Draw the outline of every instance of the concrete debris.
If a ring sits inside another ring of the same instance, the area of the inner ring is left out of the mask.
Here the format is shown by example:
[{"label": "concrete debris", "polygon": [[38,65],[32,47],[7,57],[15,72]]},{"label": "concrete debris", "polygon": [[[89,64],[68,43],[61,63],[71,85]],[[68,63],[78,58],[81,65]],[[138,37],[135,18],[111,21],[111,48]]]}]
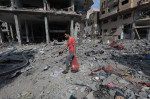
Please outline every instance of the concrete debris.
[{"label": "concrete debris", "polygon": [[51,77],[57,77],[61,74],[63,70],[59,70],[61,71],[55,71],[50,74]]},{"label": "concrete debris", "polygon": [[[0,77],[0,98],[12,98],[16,99],[21,98],[25,99],[29,98],[38,99],[69,99],[70,96],[74,94],[77,99],[115,99],[113,98],[120,99],[145,99],[149,97],[150,93],[150,85],[149,87],[150,79],[150,74],[149,72],[150,68],[149,61],[146,57],[150,52],[150,41],[146,40],[129,40],[117,41],[116,43],[120,45],[121,43],[127,50],[119,50],[115,48],[111,47],[107,44],[97,43],[87,39],[84,44],[77,46],[77,57],[80,68],[79,72],[75,73],[71,73],[70,70],[67,75],[63,75],[62,72],[65,68],[65,59],[68,52],[64,52],[64,54],[59,55],[58,50],[64,47],[64,42],[59,42],[55,41],[55,44],[51,45],[46,45],[42,43],[35,45],[34,44],[30,45],[27,44],[21,47],[15,45],[17,49],[14,54],[14,51],[12,54],[16,58],[21,59],[16,53],[24,52],[24,56],[26,56],[30,63],[22,69],[15,71],[12,76],[5,75]],[[7,51],[11,46],[4,46],[0,51],[3,52]],[[5,56],[10,58],[11,55]],[[105,53],[100,53],[101,50]]]},{"label": "concrete debris", "polygon": [[124,94],[127,99],[134,99],[135,97],[134,92],[129,89],[127,89]]},{"label": "concrete debris", "polygon": [[50,67],[45,65],[43,67],[42,65],[43,71],[44,71],[48,70]]},{"label": "concrete debris", "polygon": [[88,99],[95,99],[95,97],[93,95],[93,91],[89,93],[86,97]]}]

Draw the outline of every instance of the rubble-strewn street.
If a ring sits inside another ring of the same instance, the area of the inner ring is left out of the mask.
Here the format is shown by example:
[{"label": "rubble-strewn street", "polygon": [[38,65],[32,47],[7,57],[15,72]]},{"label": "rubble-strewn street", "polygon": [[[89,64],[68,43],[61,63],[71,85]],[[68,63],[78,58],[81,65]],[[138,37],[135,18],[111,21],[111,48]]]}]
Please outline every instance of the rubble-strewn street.
[{"label": "rubble-strewn street", "polygon": [[65,68],[65,60],[67,55],[67,51],[63,54],[59,55],[58,51],[64,47],[66,42],[54,42],[48,45],[43,43],[34,45],[24,45],[21,47],[16,45],[16,50],[8,54],[4,53],[9,51],[13,49],[14,44],[12,45],[2,44],[0,50],[1,53],[0,58],[4,60],[9,58],[9,61],[5,62],[1,61],[0,66],[0,71],[7,68],[2,68],[3,64],[7,64],[11,63],[11,59],[18,60],[16,63],[14,62],[11,64],[24,64],[24,57],[30,62],[24,67],[13,72],[9,73],[9,75],[4,75],[0,76],[0,99],[77,99],[114,99],[114,97],[117,99],[146,99],[150,98],[150,71],[150,41],[146,40],[126,40],[118,41],[110,46],[110,44],[103,44],[98,40],[91,40],[87,39],[83,40],[83,44],[77,47],[77,57],[80,68],[79,72],[75,73],[70,72],[65,75],[61,73]]},{"label": "rubble-strewn street", "polygon": [[150,99],[150,8],[150,0],[0,0],[0,99]]}]

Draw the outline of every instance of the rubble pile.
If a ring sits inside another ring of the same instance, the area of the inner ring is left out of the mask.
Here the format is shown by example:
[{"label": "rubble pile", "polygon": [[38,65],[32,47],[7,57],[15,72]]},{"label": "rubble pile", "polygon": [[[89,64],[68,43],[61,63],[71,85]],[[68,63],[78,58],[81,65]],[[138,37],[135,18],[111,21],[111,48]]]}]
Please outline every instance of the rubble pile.
[{"label": "rubble pile", "polygon": [[[66,75],[62,74],[62,72],[65,68],[65,63],[66,57],[69,53],[67,51],[62,54],[59,54],[59,50],[65,46],[66,42],[56,42],[58,41],[53,42],[49,45],[45,44],[33,45],[25,45],[21,47],[17,46],[16,47],[17,50],[14,52],[22,52],[27,51],[23,54],[29,59],[29,65],[20,70],[22,72],[19,76],[12,78],[5,76],[0,77],[0,79],[5,79],[5,82],[0,82],[1,89],[0,90],[0,98],[6,98],[25,99],[29,98],[38,99],[115,99],[113,98],[120,99],[145,99],[150,98],[150,79],[149,75],[150,65],[150,41],[146,40],[127,40],[114,42],[115,44],[114,46],[110,46],[110,44],[103,44],[98,40],[92,40],[86,39],[88,40],[83,40],[83,44],[77,47],[77,57],[80,68],[79,72],[75,73],[70,72]],[[8,50],[7,46],[0,51]],[[15,75],[13,73],[8,75]]]}]

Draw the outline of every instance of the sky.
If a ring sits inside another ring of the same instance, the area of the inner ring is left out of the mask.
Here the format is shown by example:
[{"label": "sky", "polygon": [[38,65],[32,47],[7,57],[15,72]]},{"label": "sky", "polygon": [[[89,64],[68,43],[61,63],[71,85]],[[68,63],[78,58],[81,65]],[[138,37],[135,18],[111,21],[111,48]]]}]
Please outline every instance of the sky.
[{"label": "sky", "polygon": [[90,7],[92,8],[95,8],[100,9],[100,0],[94,0],[94,4]]}]

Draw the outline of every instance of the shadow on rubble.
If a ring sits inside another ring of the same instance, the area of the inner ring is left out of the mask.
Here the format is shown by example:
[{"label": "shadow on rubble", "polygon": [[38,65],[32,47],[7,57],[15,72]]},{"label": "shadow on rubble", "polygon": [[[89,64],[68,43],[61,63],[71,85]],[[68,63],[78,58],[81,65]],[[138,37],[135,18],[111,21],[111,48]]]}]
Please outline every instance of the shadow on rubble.
[{"label": "shadow on rubble", "polygon": [[29,61],[29,60],[33,60],[34,58],[35,53],[38,53],[35,51],[31,50],[27,50],[20,52],[15,52],[16,49],[15,48],[11,50],[3,53],[1,54],[0,55],[0,89],[5,86],[11,83],[22,73],[21,70],[22,69],[26,67],[30,64]]},{"label": "shadow on rubble", "polygon": [[121,64],[137,71],[142,71],[145,75],[150,76],[150,71],[149,73],[150,69],[150,60],[145,57],[149,54],[134,54],[132,55],[122,55],[118,56],[112,55],[111,59],[119,63],[120,64]]}]

